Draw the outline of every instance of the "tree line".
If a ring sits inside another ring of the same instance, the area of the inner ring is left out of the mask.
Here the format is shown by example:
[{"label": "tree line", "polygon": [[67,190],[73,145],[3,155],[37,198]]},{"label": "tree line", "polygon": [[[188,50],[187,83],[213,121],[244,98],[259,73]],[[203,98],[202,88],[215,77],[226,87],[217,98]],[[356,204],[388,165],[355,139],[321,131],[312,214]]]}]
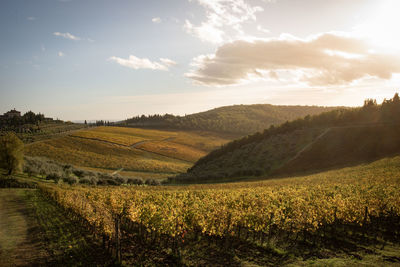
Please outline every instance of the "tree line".
[{"label": "tree line", "polygon": [[395,124],[400,123],[400,98],[397,92],[392,99],[385,100],[379,105],[375,99],[366,99],[362,107],[354,108],[342,108],[322,113],[321,114],[312,116],[308,115],[303,118],[297,119],[292,121],[288,121],[278,126],[271,125],[270,127],[262,132],[258,132],[254,134],[235,140],[224,145],[220,148],[211,152],[207,155],[199,159],[193,167],[188,170],[189,173],[198,166],[214,160],[225,154],[233,151],[245,145],[263,140],[275,135],[288,133],[295,130],[311,128],[333,127],[346,126],[360,124],[372,124],[376,123],[387,124]]},{"label": "tree line", "polygon": [[266,104],[257,104],[255,105],[238,105],[222,107],[203,112],[182,116],[177,116],[170,114],[161,115],[159,114],[145,116],[143,115],[130,118],[119,124],[119,126],[157,128],[165,128],[183,130],[197,130],[236,134],[241,136],[263,130],[273,124],[278,124],[287,120],[291,120],[308,115],[318,114],[322,112],[334,109],[333,107],[303,106],[277,106]]},{"label": "tree line", "polygon": [[9,118],[2,118],[0,121],[0,126],[4,127],[5,126],[18,127],[27,124],[37,124],[45,120],[45,118],[44,114],[39,113],[35,114],[35,113],[31,111],[27,111],[24,115],[20,116],[21,117],[16,116]]}]

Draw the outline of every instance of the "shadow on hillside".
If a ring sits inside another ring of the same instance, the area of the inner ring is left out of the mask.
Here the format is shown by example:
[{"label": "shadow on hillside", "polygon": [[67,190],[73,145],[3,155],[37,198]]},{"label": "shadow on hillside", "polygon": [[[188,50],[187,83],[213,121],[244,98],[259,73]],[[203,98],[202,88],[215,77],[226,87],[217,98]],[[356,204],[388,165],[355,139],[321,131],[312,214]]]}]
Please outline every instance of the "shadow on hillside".
[{"label": "shadow on hillside", "polygon": [[277,177],[299,175],[305,175],[317,173],[322,171],[331,170],[354,166],[375,161],[387,157],[394,156],[400,154],[400,127],[396,126],[379,126],[375,127],[339,128],[333,129],[304,152],[298,157],[286,163],[280,168],[272,172],[270,176]]},{"label": "shadow on hillside", "polygon": [[[239,236],[231,236],[227,239],[198,234],[188,234],[183,242],[173,245],[169,243],[165,244],[165,240],[156,238],[150,238],[146,240],[133,233],[124,233],[123,248],[123,259],[126,264],[136,266],[260,266],[281,266],[289,264],[299,265],[305,262],[319,260],[351,259],[356,261],[355,266],[365,263],[371,265],[386,263],[400,263],[400,258],[398,254],[400,250],[399,231],[400,222],[398,217],[388,217],[384,218],[371,218],[371,222],[366,228],[358,225],[347,225],[338,223],[331,225],[327,225],[316,232],[303,232],[297,233],[282,231],[271,232],[269,236],[260,240],[260,233],[250,232],[244,232]],[[176,253],[171,249],[174,245],[178,247]]]},{"label": "shadow on hillside", "polygon": [[54,204],[45,199],[36,191],[27,193],[26,198],[32,209],[30,216],[37,220],[37,226],[29,230],[29,236],[35,237],[34,242],[39,242],[43,249],[47,250],[48,256],[44,259],[38,259],[38,266],[44,266],[41,263],[45,262],[45,266],[114,266],[113,261],[99,243],[95,242],[88,231],[75,222],[66,217],[63,213],[61,209]]},{"label": "shadow on hillside", "polygon": [[395,153],[388,155],[374,158],[356,161],[354,161],[347,163],[340,164],[333,166],[317,169],[313,169],[293,170],[289,170],[285,168],[279,169],[270,174],[271,175],[263,179],[263,180],[267,179],[294,178],[295,178],[312,175],[324,172],[331,171],[339,170],[345,168],[355,167],[361,165],[365,165],[370,164],[376,161],[381,160],[385,158],[389,158],[397,156],[400,156],[400,153]]}]

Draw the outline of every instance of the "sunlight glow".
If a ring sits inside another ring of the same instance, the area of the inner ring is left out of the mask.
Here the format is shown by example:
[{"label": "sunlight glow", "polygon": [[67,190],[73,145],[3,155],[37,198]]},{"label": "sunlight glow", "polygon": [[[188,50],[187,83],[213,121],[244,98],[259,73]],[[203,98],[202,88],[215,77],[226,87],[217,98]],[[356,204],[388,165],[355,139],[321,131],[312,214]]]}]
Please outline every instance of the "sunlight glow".
[{"label": "sunlight glow", "polygon": [[400,1],[396,0],[377,1],[378,6],[373,7],[375,11],[373,12],[377,15],[367,18],[365,22],[355,27],[356,33],[361,35],[369,39],[372,43],[381,48],[388,49],[392,51],[399,51],[400,45],[400,37],[399,32],[400,18],[399,14],[400,6]]}]

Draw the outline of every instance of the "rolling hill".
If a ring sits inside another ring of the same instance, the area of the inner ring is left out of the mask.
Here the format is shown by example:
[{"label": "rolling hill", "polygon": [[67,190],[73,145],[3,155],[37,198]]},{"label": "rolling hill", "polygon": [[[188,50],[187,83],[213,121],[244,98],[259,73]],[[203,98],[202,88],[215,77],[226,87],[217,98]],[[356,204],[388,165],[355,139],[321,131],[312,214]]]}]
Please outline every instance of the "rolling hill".
[{"label": "rolling hill", "polygon": [[[44,157],[62,163],[70,164],[88,170],[113,173],[117,172],[123,176],[161,179],[183,173],[199,159],[224,144],[236,138],[277,123],[308,114],[317,114],[333,108],[310,106],[284,106],[262,105],[240,105],[219,108],[204,112],[181,117],[173,115],[140,117],[128,120],[123,124],[116,124],[123,127],[104,126],[65,132],[61,135],[55,135],[52,139],[28,144],[25,150],[28,157]],[[131,126],[138,126],[138,129]]]},{"label": "rolling hill", "polygon": [[292,174],[311,173],[327,169],[353,165],[374,160],[400,152],[400,100],[397,93],[393,99],[384,101],[381,105],[377,105],[375,100],[366,100],[364,107],[349,109],[339,109],[285,123],[277,127],[273,126],[266,130],[231,142],[214,151],[202,158],[184,174],[178,176],[170,180],[176,182],[191,183],[212,181],[213,182],[237,179],[278,176]]},{"label": "rolling hill", "polygon": [[25,152],[27,156],[36,157],[45,157],[62,163],[66,163],[92,170],[104,172],[114,172],[118,171],[123,175],[133,177],[152,178],[161,179],[175,174],[185,172],[196,160],[232,139],[205,132],[165,131],[119,127],[107,127],[103,126],[69,133],[68,135],[26,145]]},{"label": "rolling hill", "polygon": [[315,115],[338,108],[332,107],[306,106],[281,106],[266,104],[255,104],[253,105],[236,105],[217,108],[208,111],[182,116],[176,116],[168,114],[160,115],[140,116],[128,119],[119,124],[125,126],[161,129],[201,130],[234,134],[237,136],[235,137],[251,134],[277,124],[309,115]]}]

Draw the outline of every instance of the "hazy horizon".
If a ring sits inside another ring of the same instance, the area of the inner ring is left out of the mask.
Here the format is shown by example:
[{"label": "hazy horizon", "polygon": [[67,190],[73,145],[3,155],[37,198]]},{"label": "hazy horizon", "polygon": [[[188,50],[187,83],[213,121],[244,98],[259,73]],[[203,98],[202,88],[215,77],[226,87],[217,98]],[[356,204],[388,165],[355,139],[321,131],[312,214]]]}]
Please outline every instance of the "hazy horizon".
[{"label": "hazy horizon", "polygon": [[239,104],[307,105],[330,106],[360,106],[366,98],[375,98],[379,102],[394,95],[400,84],[400,38],[397,33],[400,18],[396,13],[400,6],[399,1],[345,0],[306,0],[293,2],[288,0],[210,0],[94,1],[60,0],[16,1],[6,0],[0,2],[0,33],[2,37],[0,53],[0,114],[13,108],[25,112],[30,110],[43,113],[47,116],[67,120],[120,120],[143,114],[170,114],[182,115],[205,111],[216,107]]}]

